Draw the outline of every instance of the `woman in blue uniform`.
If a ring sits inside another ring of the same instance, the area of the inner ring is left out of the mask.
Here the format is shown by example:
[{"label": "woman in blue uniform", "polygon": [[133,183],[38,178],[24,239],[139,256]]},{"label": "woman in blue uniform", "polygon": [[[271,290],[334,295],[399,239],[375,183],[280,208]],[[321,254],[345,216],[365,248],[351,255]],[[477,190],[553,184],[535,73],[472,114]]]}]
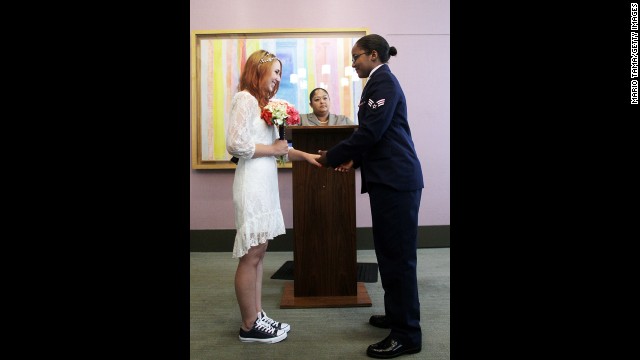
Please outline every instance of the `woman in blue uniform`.
[{"label": "woman in blue uniform", "polygon": [[359,129],[348,138],[326,151],[320,151],[321,157],[316,161],[340,171],[347,171],[352,168],[361,168],[362,193],[368,193],[370,200],[374,246],[379,267],[384,295],[385,314],[371,316],[370,323],[375,326],[390,329],[389,335],[383,340],[368,347],[366,355],[376,358],[391,358],[421,351],[422,338],[416,268],[417,262],[417,236],[418,218],[423,182],[422,169],[414,147],[408,122],[406,99],[397,78],[392,74],[387,63],[390,57],[397,55],[397,49],[390,46],[384,38],[376,34],[370,34],[359,39],[352,48],[352,66],[361,78],[369,78],[363,90],[358,112]]}]

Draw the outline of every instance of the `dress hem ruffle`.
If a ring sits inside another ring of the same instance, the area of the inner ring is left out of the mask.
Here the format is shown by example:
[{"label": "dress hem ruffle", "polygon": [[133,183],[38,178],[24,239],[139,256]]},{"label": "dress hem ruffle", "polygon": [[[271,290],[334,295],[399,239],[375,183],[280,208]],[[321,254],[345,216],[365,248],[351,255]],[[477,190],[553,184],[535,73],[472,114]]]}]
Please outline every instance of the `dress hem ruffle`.
[{"label": "dress hem ruffle", "polygon": [[277,236],[285,233],[284,221],[280,209],[266,213],[261,216],[255,217],[250,221],[245,222],[238,230],[236,234],[233,253],[233,258],[238,258],[243,256],[248,252],[251,247],[259,245],[271,240]]}]

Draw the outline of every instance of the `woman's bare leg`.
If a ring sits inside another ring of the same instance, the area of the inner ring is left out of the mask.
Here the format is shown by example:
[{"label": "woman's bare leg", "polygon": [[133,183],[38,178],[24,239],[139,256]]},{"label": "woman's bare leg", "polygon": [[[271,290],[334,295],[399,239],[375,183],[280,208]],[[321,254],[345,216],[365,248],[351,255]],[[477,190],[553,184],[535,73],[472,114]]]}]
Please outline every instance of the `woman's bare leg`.
[{"label": "woman's bare leg", "polygon": [[235,277],[235,287],[236,295],[242,318],[242,326],[243,330],[248,331],[252,328],[255,321],[260,310],[256,310],[261,304],[261,300],[262,265],[267,246],[267,242],[250,248],[247,254],[246,254],[239,259],[238,265]]}]

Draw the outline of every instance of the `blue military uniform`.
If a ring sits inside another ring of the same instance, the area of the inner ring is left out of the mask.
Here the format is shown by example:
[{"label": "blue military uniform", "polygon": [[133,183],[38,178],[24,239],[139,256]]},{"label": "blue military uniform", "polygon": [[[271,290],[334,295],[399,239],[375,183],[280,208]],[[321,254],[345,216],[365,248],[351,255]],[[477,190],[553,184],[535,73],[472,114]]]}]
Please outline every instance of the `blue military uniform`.
[{"label": "blue military uniform", "polygon": [[385,313],[391,329],[391,336],[402,339],[407,346],[421,345],[420,308],[417,285],[416,267],[417,263],[417,235],[418,213],[422,190],[424,186],[421,165],[417,157],[408,122],[406,100],[400,84],[387,65],[383,64],[372,73],[362,93],[358,113],[359,127],[352,136],[327,151],[327,163],[334,167],[353,159],[355,168],[361,168],[362,193],[369,193],[375,250],[384,291]]}]

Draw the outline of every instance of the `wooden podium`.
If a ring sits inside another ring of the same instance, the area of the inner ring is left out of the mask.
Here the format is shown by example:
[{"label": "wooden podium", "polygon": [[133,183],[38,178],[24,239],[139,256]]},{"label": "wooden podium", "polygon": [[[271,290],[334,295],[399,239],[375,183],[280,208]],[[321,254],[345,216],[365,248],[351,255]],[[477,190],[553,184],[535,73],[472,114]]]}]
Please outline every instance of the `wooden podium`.
[{"label": "wooden podium", "polygon": [[[356,226],[355,207],[355,171],[338,172],[330,168],[318,168],[300,160],[292,164],[293,200],[294,259],[294,282],[286,282],[280,308],[343,307],[373,306],[363,283],[357,282]],[[287,128],[294,148],[314,154],[319,150],[327,150],[342,140],[348,138],[357,128],[356,124],[349,126],[299,126]]]}]

